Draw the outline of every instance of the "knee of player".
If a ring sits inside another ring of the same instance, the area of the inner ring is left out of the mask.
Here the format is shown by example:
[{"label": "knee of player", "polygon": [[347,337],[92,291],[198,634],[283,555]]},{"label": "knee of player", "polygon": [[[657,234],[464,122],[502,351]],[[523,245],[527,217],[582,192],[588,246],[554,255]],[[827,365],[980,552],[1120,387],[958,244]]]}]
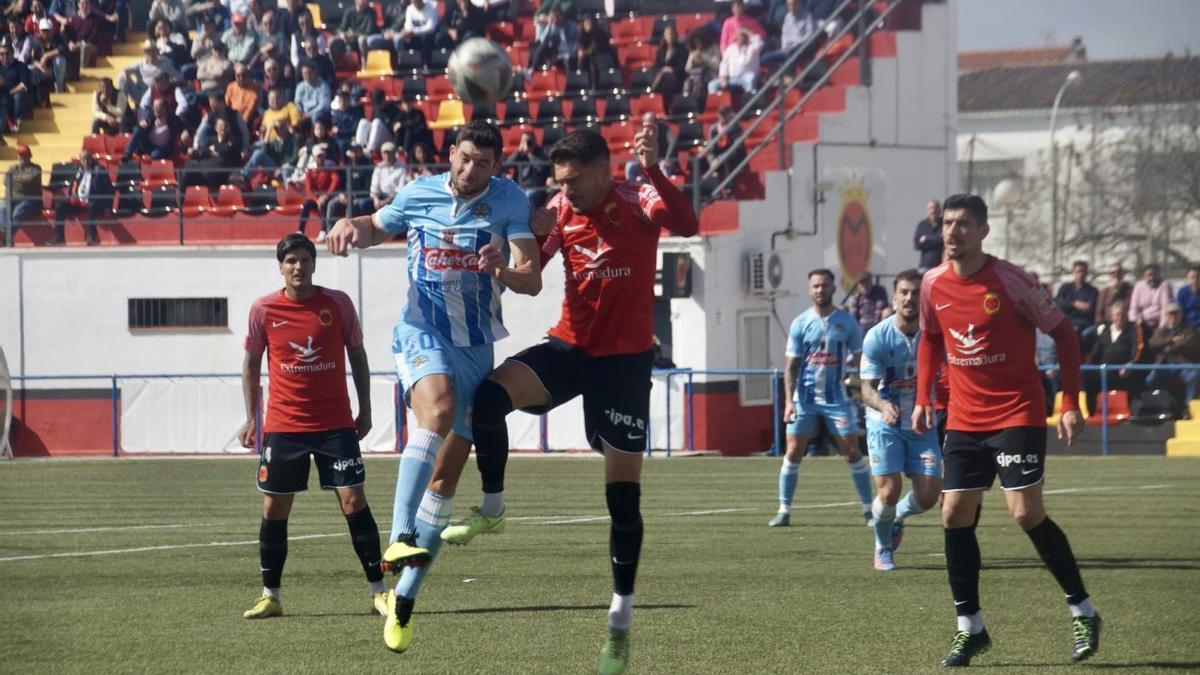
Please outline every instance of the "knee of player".
[{"label": "knee of player", "polygon": [[606,501],[612,523],[617,526],[641,526],[640,503],[640,483],[623,481],[606,484]]},{"label": "knee of player", "polygon": [[339,491],[339,500],[343,513],[347,515],[355,513],[367,507],[366,495],[360,490],[348,489]]},{"label": "knee of player", "polygon": [[898,485],[890,481],[877,484],[877,495],[882,502],[890,506],[894,506],[898,503],[900,494],[900,489]]},{"label": "knee of player", "polygon": [[1021,505],[1013,508],[1012,513],[1013,518],[1023,530],[1031,530],[1040,524],[1046,517],[1044,512],[1039,509],[1032,509]]},{"label": "knee of player", "polygon": [[916,497],[918,505],[924,510],[928,510],[934,507],[937,503],[940,496],[940,489],[934,488],[918,488],[916,491]]},{"label": "knee of player", "polygon": [[503,424],[505,418],[513,409],[512,401],[506,389],[500,384],[490,379],[484,379],[477,388],[473,397],[472,414],[472,422],[474,426],[486,426],[493,427]]}]

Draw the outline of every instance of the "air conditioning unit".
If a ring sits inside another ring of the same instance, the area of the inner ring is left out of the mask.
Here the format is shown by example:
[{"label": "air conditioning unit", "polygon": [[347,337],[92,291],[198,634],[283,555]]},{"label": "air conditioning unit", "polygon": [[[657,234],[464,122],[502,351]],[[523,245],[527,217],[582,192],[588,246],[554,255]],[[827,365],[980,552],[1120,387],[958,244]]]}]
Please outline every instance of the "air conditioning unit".
[{"label": "air conditioning unit", "polygon": [[783,258],[777,251],[759,251],[751,253],[748,257],[746,293],[751,296],[762,297],[771,297],[779,292],[783,282],[784,265]]}]

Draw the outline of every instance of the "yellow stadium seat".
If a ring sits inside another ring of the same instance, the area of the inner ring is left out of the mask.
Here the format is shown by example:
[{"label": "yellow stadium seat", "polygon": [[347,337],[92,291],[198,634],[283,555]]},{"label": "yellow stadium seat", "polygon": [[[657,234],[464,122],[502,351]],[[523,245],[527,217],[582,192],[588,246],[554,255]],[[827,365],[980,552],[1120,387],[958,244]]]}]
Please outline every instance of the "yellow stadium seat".
[{"label": "yellow stadium seat", "polygon": [[378,49],[378,50],[368,50],[366,61],[362,69],[358,74],[359,78],[369,78],[383,76],[389,76],[393,74],[391,59],[391,54],[388,50]]},{"label": "yellow stadium seat", "polygon": [[325,25],[322,18],[320,5],[316,3],[308,3],[307,7],[312,18],[314,28],[318,30],[325,30]]},{"label": "yellow stadium seat", "polygon": [[[1053,414],[1047,418],[1047,425],[1052,429],[1057,425],[1058,419],[1062,411],[1062,405],[1063,395],[1062,391],[1058,391],[1055,395]],[[1085,420],[1089,415],[1086,398],[1083,392],[1080,392],[1078,396],[1079,405],[1079,409]]]},{"label": "yellow stadium seat", "polygon": [[431,129],[448,129],[466,124],[463,102],[457,99],[445,99],[439,103],[437,118],[429,125]]}]

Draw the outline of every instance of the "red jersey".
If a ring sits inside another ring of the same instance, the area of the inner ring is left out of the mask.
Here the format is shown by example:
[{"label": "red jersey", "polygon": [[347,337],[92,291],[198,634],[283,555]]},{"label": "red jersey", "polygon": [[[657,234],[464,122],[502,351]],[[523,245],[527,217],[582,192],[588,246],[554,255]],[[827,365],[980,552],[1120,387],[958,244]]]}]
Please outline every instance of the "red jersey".
[{"label": "red jersey", "polygon": [[246,351],[259,356],[267,349],[268,399],[264,432],[304,432],[327,431],[354,427],[346,381],[346,348],[361,345],[363,340],[361,328],[351,300],[345,293],[317,286],[313,296],[303,301],[291,300],[281,290],[257,299],[251,306]]},{"label": "red jersey", "polygon": [[[982,269],[967,278],[959,276],[948,261],[926,273],[922,282],[920,305],[921,331],[935,343],[944,343],[951,393],[949,403],[947,429],[958,431],[990,431],[1019,426],[1046,426],[1044,395],[1040,375],[1035,363],[1036,328],[1050,334],[1065,318],[1047,292],[1026,272],[1009,262],[990,256]],[[917,405],[929,405],[930,382],[924,381],[918,385]]]},{"label": "red jersey", "polygon": [[559,323],[549,331],[550,335],[578,348],[591,356],[640,353],[650,350],[653,344],[653,290],[657,266],[657,243],[663,227],[680,236],[693,236],[698,230],[699,224],[689,200],[665,177],[656,165],[646,171],[652,183],[646,186],[617,180],[600,207],[589,213],[575,214],[562,192],[548,202],[548,208],[557,212],[557,223],[542,245],[543,268],[556,252],[562,251],[566,281],[562,314]]}]

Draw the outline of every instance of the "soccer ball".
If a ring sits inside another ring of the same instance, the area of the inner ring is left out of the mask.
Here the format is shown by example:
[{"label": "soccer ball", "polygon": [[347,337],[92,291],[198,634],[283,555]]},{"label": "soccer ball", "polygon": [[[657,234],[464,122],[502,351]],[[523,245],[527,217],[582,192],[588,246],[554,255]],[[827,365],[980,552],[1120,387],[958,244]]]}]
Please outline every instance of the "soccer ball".
[{"label": "soccer ball", "polygon": [[472,38],[462,43],[452,54],[448,62],[447,73],[449,81],[457,95],[466,102],[475,105],[488,105],[503,99],[509,94],[513,86],[513,67],[506,53],[496,44],[484,38]]}]

